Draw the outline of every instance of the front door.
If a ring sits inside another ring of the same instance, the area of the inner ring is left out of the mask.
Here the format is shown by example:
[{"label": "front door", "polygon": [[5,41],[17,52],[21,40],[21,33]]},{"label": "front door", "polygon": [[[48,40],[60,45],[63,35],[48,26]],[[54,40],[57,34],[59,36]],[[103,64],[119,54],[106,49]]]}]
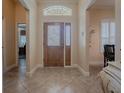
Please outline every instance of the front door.
[{"label": "front door", "polygon": [[58,66],[64,66],[64,23],[56,22],[58,23],[54,23],[50,22],[52,23],[44,23],[44,66],[49,66],[47,67],[55,66],[53,67]]}]

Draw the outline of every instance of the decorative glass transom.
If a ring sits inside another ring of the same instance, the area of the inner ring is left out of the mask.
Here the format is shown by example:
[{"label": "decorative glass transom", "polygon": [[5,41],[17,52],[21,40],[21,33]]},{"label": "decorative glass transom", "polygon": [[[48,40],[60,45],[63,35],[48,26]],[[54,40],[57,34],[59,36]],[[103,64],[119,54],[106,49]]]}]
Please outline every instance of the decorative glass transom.
[{"label": "decorative glass transom", "polygon": [[71,16],[72,14],[72,9],[69,8],[64,6],[50,6],[50,7],[43,9],[43,15],[46,16]]}]

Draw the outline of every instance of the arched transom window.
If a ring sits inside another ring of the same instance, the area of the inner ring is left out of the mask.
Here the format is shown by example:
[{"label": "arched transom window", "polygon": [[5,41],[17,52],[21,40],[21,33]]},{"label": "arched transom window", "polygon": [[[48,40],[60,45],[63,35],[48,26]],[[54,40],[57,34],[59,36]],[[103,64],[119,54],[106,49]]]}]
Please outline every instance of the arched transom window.
[{"label": "arched transom window", "polygon": [[64,6],[50,6],[50,7],[43,9],[43,15],[46,16],[71,16],[72,14],[72,9],[69,8]]}]

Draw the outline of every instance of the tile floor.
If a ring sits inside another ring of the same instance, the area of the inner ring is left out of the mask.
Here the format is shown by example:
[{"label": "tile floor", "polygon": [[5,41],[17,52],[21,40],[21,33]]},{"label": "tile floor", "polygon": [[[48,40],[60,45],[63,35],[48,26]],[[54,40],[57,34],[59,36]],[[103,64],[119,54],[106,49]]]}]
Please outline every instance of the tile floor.
[{"label": "tile floor", "polygon": [[89,64],[89,68],[90,76],[92,76],[96,75],[101,71],[104,66],[104,64]]},{"label": "tile floor", "polygon": [[3,93],[103,93],[101,82],[100,78],[96,75],[95,75],[88,77],[82,75],[80,71],[76,68],[64,68],[60,67],[52,68],[40,68],[34,73],[32,77],[26,77],[25,72],[25,66],[24,66],[20,68],[15,68],[11,70],[4,75],[3,86]]},{"label": "tile floor", "polygon": [[16,68],[7,73],[6,74],[4,78],[4,93],[103,93],[102,88],[100,81],[101,80],[97,78],[99,77],[92,76],[88,77],[83,76],[80,71],[76,68],[43,68],[38,69],[35,74],[31,77],[26,77],[24,73],[20,74],[18,74],[18,68]]}]

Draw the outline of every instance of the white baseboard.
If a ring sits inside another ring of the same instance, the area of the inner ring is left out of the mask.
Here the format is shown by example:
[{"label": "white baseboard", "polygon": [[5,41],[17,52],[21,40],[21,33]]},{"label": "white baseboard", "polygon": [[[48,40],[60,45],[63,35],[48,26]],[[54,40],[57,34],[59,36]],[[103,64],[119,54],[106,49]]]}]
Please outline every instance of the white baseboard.
[{"label": "white baseboard", "polygon": [[[78,68],[84,76],[89,76],[89,72],[86,72],[86,71],[81,68],[83,67],[78,66],[80,65],[74,64],[70,66],[63,66],[69,68],[74,67]],[[43,68],[43,66],[44,65],[40,64],[38,65],[29,72],[26,72],[27,77],[28,76],[32,76],[35,71],[39,68]]]},{"label": "white baseboard", "polygon": [[33,68],[30,72],[26,72],[26,75],[30,77],[32,76],[35,71],[39,68],[42,68],[44,66],[42,64],[38,64],[37,66]]},{"label": "white baseboard", "polygon": [[67,68],[77,67],[77,64],[73,64],[69,66],[63,66]]},{"label": "white baseboard", "polygon": [[70,66],[63,66],[65,67],[72,68],[70,67],[75,67],[79,69],[81,73],[85,76],[89,76],[89,72],[87,72],[81,67],[77,64],[73,64]]},{"label": "white baseboard", "polygon": [[63,66],[66,68],[72,68],[74,66]]},{"label": "white baseboard", "polygon": [[89,76],[89,72],[87,72],[83,69],[82,68],[82,67],[78,65],[78,68],[84,76]]},{"label": "white baseboard", "polygon": [[14,64],[10,66],[3,69],[4,74],[5,73],[12,69],[13,68],[17,67],[17,64]]}]

